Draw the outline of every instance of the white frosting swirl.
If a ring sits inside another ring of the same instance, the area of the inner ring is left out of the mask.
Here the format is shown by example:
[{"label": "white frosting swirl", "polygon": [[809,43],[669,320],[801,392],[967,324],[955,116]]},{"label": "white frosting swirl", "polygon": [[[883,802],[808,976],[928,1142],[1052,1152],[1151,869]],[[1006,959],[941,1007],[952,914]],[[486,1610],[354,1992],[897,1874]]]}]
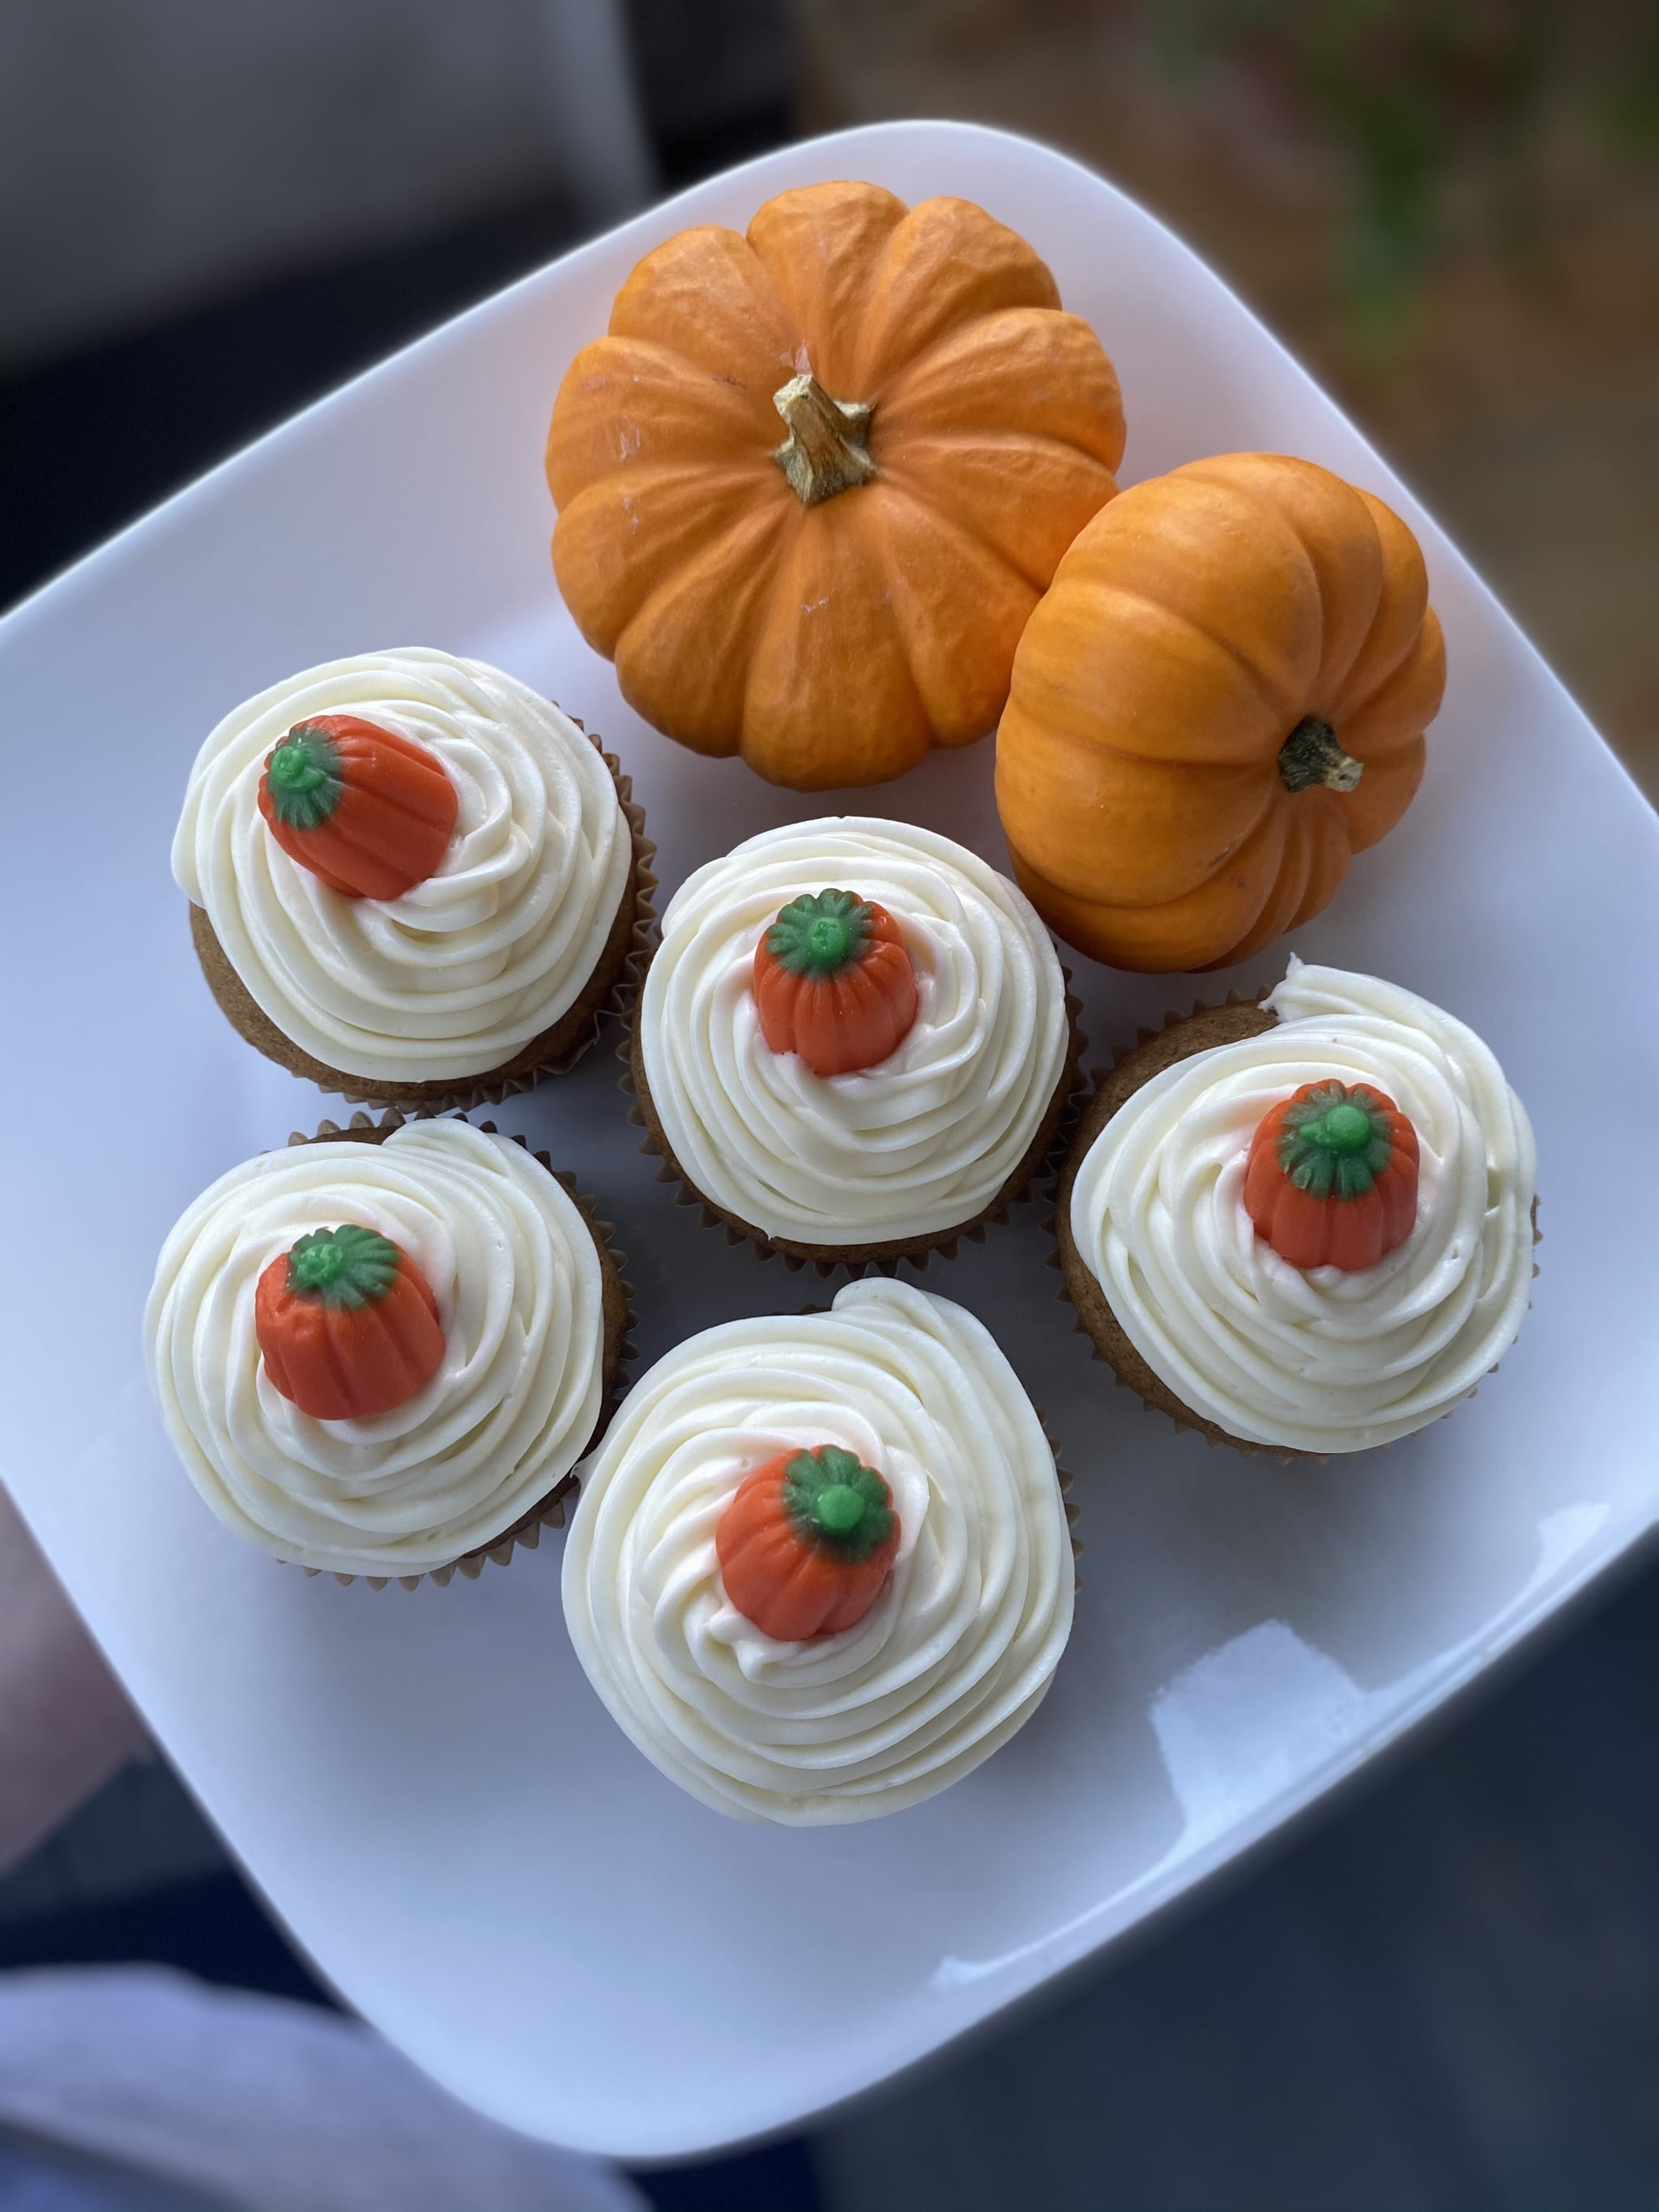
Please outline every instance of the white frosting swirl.
[{"label": "white frosting swirl", "polygon": [[[894,1280],[846,1286],[828,1314],[743,1320],[707,1331],[678,1346],[639,1381],[584,1476],[563,1558],[563,1603],[574,1648],[598,1693],[636,1747],[672,1779],[718,1812],[793,1826],[859,1820],[916,1803],[971,1771],[1018,1729],[1042,1698],[1071,1632],[1073,1559],[1052,1454],[1030,1404],[990,1334],[961,1307]],[[774,1641],[726,1601],[716,1554],[715,1528],[740,1481],[781,1451],[827,1443],[850,1449],[888,1480],[902,1532],[891,1577],[864,1620],[842,1633],[804,1641]]]},{"label": "white frosting swirl", "polygon": [[[427,648],[405,648],[335,661],[288,678],[232,711],[209,736],[195,761],[172,854],[176,881],[208,916],[229,962],[258,1006],[294,1043],[330,1067],[370,1080],[421,1081],[478,1074],[501,1065],[562,1018],[590,978],[612,927],[629,875],[632,840],[614,782],[599,750],[568,717],[521,683],[488,665]],[[353,899],[332,889],[277,845],[257,807],[264,758],[295,722],[331,712],[356,714],[430,750],[440,757],[459,795],[458,826],[437,872],[395,900]]]},{"label": "white frosting swirl", "polygon": [[[1079,1166],[1068,1215],[1076,1247],[1133,1346],[1188,1407],[1243,1441],[1328,1454],[1354,1451],[1411,1434],[1467,1396],[1514,1341],[1530,1300],[1536,1150],[1528,1118],[1490,1050],[1468,1028],[1420,997],[1375,978],[1292,960],[1286,978],[1265,1000],[1278,1024],[1261,1036],[1194,1055],[1157,1074],[1115,1111]],[[1249,1145],[1261,1118],[1301,1084],[1330,1079],[1381,1089],[1413,1123],[1421,1146],[1417,1224],[1407,1241],[1369,1270],[1295,1269],[1257,1236],[1242,1200]]]},{"label": "white frosting swirl", "polygon": [[[944,1231],[980,1214],[1012,1176],[1033,1143],[1060,1079],[1069,1042],[1063,976],[1047,930],[1021,891],[969,850],[923,828],[879,819],[840,816],[767,830],[692,874],[671,902],[641,1000],[641,1042],[650,1097],[672,1152],[688,1177],[719,1208],[772,1237],[816,1246],[861,1245]],[[750,983],[759,937],[789,901],[830,888],[846,889],[886,908],[898,925],[918,978],[919,1016],[894,1053],[870,1071],[823,1078],[793,1053],[773,1054],[762,1036]]]},{"label": "white frosting swirl", "polygon": [[[204,1499],[239,1534],[287,1562],[340,1572],[403,1576],[444,1565],[500,1535],[556,1487],[588,1444],[602,1407],[605,1339],[603,1271],[592,1233],[574,1200],[522,1146],[456,1120],[408,1123],[374,1146],[341,1139],[295,1146],[246,1162],[221,1177],[184,1213],[161,1253],[144,1325],[149,1370],[168,1432]],[[369,1419],[321,1420],[304,1413],[270,1383],[255,1337],[254,1297],[259,1273],[303,1233],[348,1221],[374,1229],[401,1246],[434,1290],[447,1345],[434,1377],[404,1406]]]}]

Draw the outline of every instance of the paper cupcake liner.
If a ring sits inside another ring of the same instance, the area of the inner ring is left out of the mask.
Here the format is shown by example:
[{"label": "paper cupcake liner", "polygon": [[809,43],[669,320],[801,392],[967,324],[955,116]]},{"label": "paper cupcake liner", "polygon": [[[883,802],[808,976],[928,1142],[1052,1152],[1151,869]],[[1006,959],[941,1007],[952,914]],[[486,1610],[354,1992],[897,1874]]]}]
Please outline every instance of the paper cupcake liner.
[{"label": "paper cupcake liner", "polygon": [[1074,1595],[1081,1590],[1083,1584],[1082,1572],[1076,1564],[1082,1555],[1084,1545],[1075,1532],[1081,1510],[1070,1496],[1074,1486],[1074,1476],[1060,1463],[1060,1445],[1048,1429],[1041,1410],[1034,1407],[1054,1461],[1056,1478],[1060,1492],[1073,1563],[1073,1584]]},{"label": "paper cupcake liner", "polygon": [[222,1012],[245,1040],[281,1066],[350,1103],[433,1110],[470,1110],[532,1090],[542,1078],[567,1073],[593,1048],[607,1015],[626,1022],[648,963],[655,924],[656,847],[647,833],[643,809],[633,799],[631,779],[599,739],[572,715],[610,769],[631,838],[630,872],[610,937],[584,989],[560,1019],[507,1061],[477,1076],[380,1083],[332,1068],[297,1047],[254,1000],[229,961],[204,909],[191,904],[191,935],[204,975]]},{"label": "paper cupcake liner", "polygon": [[[1046,1263],[1063,1278],[1057,1300],[1073,1309],[1074,1333],[1089,1340],[1092,1358],[1109,1366],[1117,1386],[1133,1390],[1148,1411],[1166,1416],[1180,1429],[1200,1434],[1209,1444],[1287,1463],[1328,1464],[1333,1455],[1240,1439],[1188,1407],[1130,1343],[1098,1282],[1082,1259],[1070,1234],[1069,1204],[1074,1179],[1086,1153],[1119,1107],[1155,1074],[1182,1059],[1263,1032],[1277,1023],[1258,1003],[1264,994],[1230,994],[1223,1002],[1197,1002],[1188,1015],[1170,1012],[1159,1030],[1139,1029],[1133,1044],[1116,1049],[1111,1066],[1091,1070],[1092,1092],[1079,1121],[1053,1189],[1054,1214],[1047,1224],[1056,1245]],[[1534,1245],[1542,1241],[1535,1194],[1531,1213]],[[1437,1419],[1448,1419],[1476,1392],[1472,1389]]]},{"label": "paper cupcake liner", "polygon": [[[639,1323],[626,1273],[627,1256],[615,1245],[613,1226],[599,1218],[594,1201],[578,1188],[572,1175],[554,1168],[549,1154],[538,1151],[532,1155],[574,1200],[592,1237],[604,1273],[605,1333],[603,1394],[596,1425],[571,1468],[535,1505],[497,1536],[447,1564],[407,1576],[362,1575],[306,1566],[301,1571],[310,1578],[327,1577],[344,1586],[361,1579],[378,1591],[393,1582],[409,1590],[427,1581],[446,1587],[456,1573],[475,1580],[487,1564],[507,1565],[516,1548],[536,1549],[544,1528],[562,1528],[566,1510],[578,1486],[577,1468],[601,1441],[629,1385],[628,1371],[637,1354],[632,1334]],[[288,1139],[289,1146],[330,1140],[377,1144],[408,1121],[444,1118],[434,1107],[407,1115],[392,1108],[376,1121],[360,1111],[343,1127],[325,1119],[312,1135],[296,1131]],[[492,1121],[474,1124],[485,1133],[498,1133]],[[528,1151],[527,1140],[515,1134],[510,1140]]]},{"label": "paper cupcake liner", "polygon": [[631,1101],[627,1120],[644,1133],[639,1150],[659,1161],[656,1181],[677,1186],[676,1204],[698,1206],[704,1227],[722,1229],[728,1246],[748,1243],[763,1261],[780,1257],[791,1273],[812,1265],[822,1279],[842,1268],[854,1279],[871,1273],[893,1276],[902,1261],[924,1268],[930,1259],[955,1260],[960,1242],[983,1243],[988,1229],[1006,1222],[1012,1205],[1030,1200],[1042,1176],[1066,1141],[1085,1086],[1079,1068],[1086,1042],[1079,1026],[1080,1005],[1070,991],[1070,971],[1063,969],[1068,1040],[1062,1074],[1027,1154],[987,1207],[961,1223],[911,1237],[850,1248],[805,1245],[787,1238],[776,1238],[714,1204],[678,1163],[657,1118],[643,1065],[639,1016],[643,996],[636,999],[627,1036],[617,1049],[624,1071],[619,1088]]}]

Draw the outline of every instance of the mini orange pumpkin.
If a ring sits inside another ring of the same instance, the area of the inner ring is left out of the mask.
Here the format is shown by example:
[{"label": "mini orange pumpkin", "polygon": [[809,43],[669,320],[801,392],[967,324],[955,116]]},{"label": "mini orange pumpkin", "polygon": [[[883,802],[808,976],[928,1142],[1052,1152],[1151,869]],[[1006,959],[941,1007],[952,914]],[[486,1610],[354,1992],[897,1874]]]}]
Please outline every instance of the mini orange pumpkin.
[{"label": "mini orange pumpkin", "polygon": [[890,1571],[902,1533],[885,1479],[842,1448],[780,1453],[743,1481],[725,1510],[716,1528],[716,1547],[726,1595],[732,1605],[765,1634],[781,1641],[836,1635],[857,1624],[873,1605]]},{"label": "mini orange pumpkin", "polygon": [[1444,683],[1444,653],[1416,538],[1382,501],[1315,465],[1285,456],[1241,454],[1197,461],[1128,489],[1090,523],[1065,557],[1019,645],[997,743],[996,796],[1018,879],[1051,927],[1078,949],[1109,964],[1143,971],[1199,969],[1239,961],[1322,909],[1340,886],[1352,854],[1375,843],[1396,824],[1418,788],[1425,763],[1424,730],[1438,709]]},{"label": "mini orange pumpkin", "polygon": [[608,335],[578,354],[556,397],[547,449],[547,476],[559,513],[552,552],[560,589],[586,641],[615,661],[623,696],[656,726],[698,751],[743,756],[762,775],[802,790],[874,782],[911,769],[932,746],[966,744],[995,725],[1020,632],[1068,543],[1114,492],[1124,431],[1115,374],[1089,325],[1061,311],[1053,276],[1028,244],[970,202],[938,198],[911,209],[877,185],[842,181],[785,192],[758,210],[745,234],[704,225],[675,235],[638,264],[614,301]]},{"label": "mini orange pumpkin", "polygon": [[394,900],[434,872],[442,860],[459,815],[459,796],[441,760],[428,749],[359,716],[341,714],[315,716],[295,725],[266,757],[258,793],[259,809],[274,838],[290,856],[345,896]]},{"label": "mini orange pumpkin", "polygon": [[395,1409],[426,1385],[441,1364],[446,1343],[434,1295],[417,1265],[394,1243],[367,1227],[348,1224],[306,1234],[261,1273],[255,1293],[255,1334],[273,1387],[307,1413],[320,1419],[367,1419]]},{"label": "mini orange pumpkin", "polygon": [[1415,1225],[1420,1151],[1414,1127],[1388,1096],[1369,1086],[1328,1079],[1303,1085],[1263,1118],[1253,1138],[1247,1164],[1243,1202],[1259,1236],[1291,1265],[1303,1270],[1328,1264],[1349,1273],[1366,1269],[1407,1240]]},{"label": "mini orange pumpkin", "polygon": [[865,1070],[886,1060],[908,1032],[920,1008],[915,971],[896,923],[886,908],[833,888],[790,902],[763,934],[755,954],[752,988],[763,1039],[774,1053],[797,1053],[815,1074],[825,1077]]}]

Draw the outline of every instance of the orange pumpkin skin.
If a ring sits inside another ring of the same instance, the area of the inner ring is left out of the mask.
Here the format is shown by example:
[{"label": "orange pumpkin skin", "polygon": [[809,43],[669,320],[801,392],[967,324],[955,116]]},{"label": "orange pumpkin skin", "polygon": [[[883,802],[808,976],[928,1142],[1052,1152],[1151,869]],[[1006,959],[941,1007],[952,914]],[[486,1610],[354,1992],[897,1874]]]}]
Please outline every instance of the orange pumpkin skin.
[{"label": "orange pumpkin skin", "polygon": [[1407,1240],[1415,1226],[1420,1152],[1414,1126],[1388,1096],[1368,1085],[1355,1086],[1352,1093],[1383,1133],[1389,1156],[1362,1194],[1320,1196],[1297,1185],[1286,1174],[1280,1158],[1288,1124],[1299,1107],[1311,1113],[1322,1101],[1320,1094],[1345,1088],[1328,1082],[1305,1084],[1265,1116],[1255,1133],[1248,1158],[1243,1201],[1258,1235],[1291,1265],[1303,1270],[1329,1264],[1348,1273],[1365,1270]]},{"label": "orange pumpkin skin", "polygon": [[725,1594],[734,1607],[766,1634],[779,1640],[802,1640],[836,1634],[856,1625],[872,1607],[889,1577],[900,1540],[900,1528],[885,1481],[847,1453],[833,1455],[857,1468],[886,1524],[885,1534],[857,1560],[836,1556],[830,1541],[817,1548],[805,1539],[787,1502],[790,1469],[799,1461],[826,1457],[819,1453],[783,1451],[743,1480],[717,1523],[716,1544]]},{"label": "orange pumpkin skin", "polygon": [[380,1275],[386,1286],[353,1307],[297,1287],[293,1261],[315,1238],[307,1237],[263,1269],[255,1292],[255,1334],[273,1387],[303,1412],[320,1419],[369,1419],[403,1405],[428,1382],[441,1363],[446,1343],[434,1295],[416,1264],[391,1240],[374,1238],[394,1259]]},{"label": "orange pumpkin skin", "polygon": [[828,975],[795,971],[771,949],[777,924],[763,935],[755,954],[752,988],[763,1037],[773,1053],[797,1053],[815,1074],[823,1077],[862,1071],[887,1059],[911,1029],[920,1007],[915,974],[895,920],[878,902],[858,902],[857,910],[868,929],[857,950]]},{"label": "orange pumpkin skin", "polygon": [[[758,210],[745,234],[704,225],[675,235],[638,264],[615,300],[608,334],[577,356],[556,397],[547,449],[547,477],[559,511],[552,551],[560,590],[588,642],[615,661],[623,697],[661,731],[708,755],[739,754],[765,778],[803,790],[871,783],[904,773],[935,745],[961,745],[995,726],[1019,634],[1071,538],[1114,493],[1124,431],[1115,374],[1089,325],[1062,311],[1051,273],[1025,242],[969,202],[939,198],[910,209],[877,185],[841,181],[783,193]],[[846,486],[807,505],[776,458],[782,446],[827,437],[852,470]],[[854,415],[823,416],[824,394]],[[784,397],[809,372],[814,392]]]},{"label": "orange pumpkin skin", "polygon": [[[274,838],[290,856],[345,896],[393,900],[436,872],[459,818],[459,796],[440,759],[431,750],[362,717],[325,714],[296,725],[266,759],[258,793],[259,809]],[[302,745],[326,769],[308,763],[301,773],[305,787],[285,791],[278,757]]]},{"label": "orange pumpkin skin", "polygon": [[[1339,887],[1352,855],[1385,836],[1411,803],[1425,769],[1425,729],[1437,711],[1445,682],[1443,649],[1415,538],[1382,501],[1315,465],[1283,456],[1242,453],[1198,461],[1130,489],[1091,521],[1066,555],[1020,642],[997,743],[996,795],[1018,880],[1056,933],[1093,958],[1125,969],[1164,972],[1222,966],[1241,960],[1322,909]],[[1330,779],[1291,790],[1279,757],[1292,733],[1310,742]]]}]

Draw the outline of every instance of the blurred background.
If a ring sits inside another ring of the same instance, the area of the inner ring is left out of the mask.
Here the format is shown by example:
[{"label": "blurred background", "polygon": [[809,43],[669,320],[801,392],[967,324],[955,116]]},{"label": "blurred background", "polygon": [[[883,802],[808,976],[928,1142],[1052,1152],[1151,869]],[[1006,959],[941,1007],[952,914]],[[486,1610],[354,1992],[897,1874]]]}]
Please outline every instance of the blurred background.
[{"label": "blurred background", "polygon": [[[793,136],[921,113],[995,122],[1061,145],[1144,201],[1206,258],[1339,398],[1460,543],[1646,787],[1659,783],[1659,10],[1634,0],[7,0],[0,7],[0,605],[7,604],[255,433],[471,301],[664,193]],[[1617,2212],[1659,2205],[1659,1583],[1649,1574],[1626,1587],[1481,1705],[1106,1976],[806,2139],[638,2182],[654,2203],[776,2212]],[[131,1763],[0,1881],[0,1966],[156,1960],[216,1983],[324,2003],[162,1765]],[[0,2209],[222,2203],[163,2175],[142,2184],[16,2117],[0,2021]],[[131,1734],[112,1725],[87,1779],[120,1757]]]}]

